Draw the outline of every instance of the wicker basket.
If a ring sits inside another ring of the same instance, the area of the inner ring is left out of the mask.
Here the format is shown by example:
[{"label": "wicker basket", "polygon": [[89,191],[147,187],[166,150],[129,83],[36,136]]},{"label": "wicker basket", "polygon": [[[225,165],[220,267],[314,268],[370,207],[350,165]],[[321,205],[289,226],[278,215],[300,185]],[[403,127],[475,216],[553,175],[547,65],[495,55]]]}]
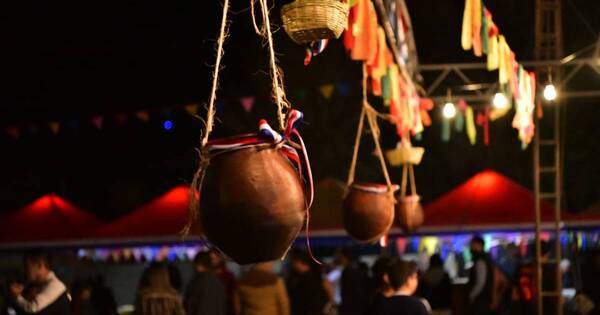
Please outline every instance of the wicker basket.
[{"label": "wicker basket", "polygon": [[304,44],[323,39],[339,38],[348,23],[349,7],[347,3],[339,0],[297,0],[282,7],[281,12],[284,28],[287,34],[298,44]]},{"label": "wicker basket", "polygon": [[391,165],[396,166],[405,164],[409,164],[418,165],[421,161],[425,150],[421,147],[412,147],[398,146],[397,148],[390,150],[386,151],[386,155]]}]

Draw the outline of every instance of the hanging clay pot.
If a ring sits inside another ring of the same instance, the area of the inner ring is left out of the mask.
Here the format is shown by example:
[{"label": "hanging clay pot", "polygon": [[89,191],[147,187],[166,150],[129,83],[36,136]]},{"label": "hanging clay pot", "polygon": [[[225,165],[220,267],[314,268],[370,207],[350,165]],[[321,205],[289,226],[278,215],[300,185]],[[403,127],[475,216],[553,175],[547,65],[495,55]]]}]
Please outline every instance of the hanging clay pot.
[{"label": "hanging clay pot", "polygon": [[248,147],[212,156],[202,187],[200,207],[200,217],[207,239],[228,256],[240,264],[255,263],[279,259],[284,255],[303,226],[306,208],[304,189],[300,177],[290,162],[277,146],[268,144]]},{"label": "hanging clay pot", "polygon": [[343,223],[348,234],[358,241],[368,243],[374,242],[378,240],[387,233],[393,222],[394,218],[394,197],[389,193],[386,185],[362,183],[352,185],[344,201],[343,210]]},{"label": "hanging clay pot", "polygon": [[396,205],[396,220],[398,224],[402,229],[406,233],[410,233],[414,232],[423,224],[424,220],[424,212],[420,202],[420,195],[413,194],[402,197],[401,195],[398,199]]}]

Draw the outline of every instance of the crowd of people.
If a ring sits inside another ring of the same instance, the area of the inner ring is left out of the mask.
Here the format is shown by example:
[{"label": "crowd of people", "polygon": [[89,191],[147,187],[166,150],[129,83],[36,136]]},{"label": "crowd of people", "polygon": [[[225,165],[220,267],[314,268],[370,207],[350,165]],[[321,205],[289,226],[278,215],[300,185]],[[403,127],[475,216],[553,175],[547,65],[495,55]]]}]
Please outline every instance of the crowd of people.
[{"label": "crowd of people", "polygon": [[[215,250],[198,253],[193,262],[195,274],[189,282],[184,284],[172,264],[155,262],[149,265],[144,271],[139,281],[134,308],[134,315],[380,315],[403,314],[411,315],[444,314],[457,314],[460,289],[452,281],[439,254],[431,256],[426,270],[419,270],[417,263],[395,256],[380,256],[370,268],[351,248],[339,251],[331,265],[321,264],[305,251],[292,249],[283,275],[275,272],[271,261],[250,266],[238,278],[228,269],[222,256]],[[101,276],[89,281],[73,283],[69,288],[52,272],[49,254],[41,249],[24,254],[24,266],[28,281],[12,281],[5,304],[0,299],[0,315],[16,314],[85,315],[117,315],[117,302]],[[464,314],[478,315],[495,314],[535,314],[535,296],[531,263],[519,266],[513,275],[506,275],[485,251],[483,238],[475,236],[470,243],[472,261],[467,284],[462,286]],[[598,314],[600,309],[592,302],[598,298],[596,289],[588,289],[588,299],[593,305],[586,314]],[[545,308],[544,314],[553,314],[558,300],[544,300]],[[600,255],[597,255],[591,269],[590,274],[599,275]],[[548,253],[548,245],[542,248],[543,255]],[[553,283],[544,281],[544,286],[550,287]]]}]

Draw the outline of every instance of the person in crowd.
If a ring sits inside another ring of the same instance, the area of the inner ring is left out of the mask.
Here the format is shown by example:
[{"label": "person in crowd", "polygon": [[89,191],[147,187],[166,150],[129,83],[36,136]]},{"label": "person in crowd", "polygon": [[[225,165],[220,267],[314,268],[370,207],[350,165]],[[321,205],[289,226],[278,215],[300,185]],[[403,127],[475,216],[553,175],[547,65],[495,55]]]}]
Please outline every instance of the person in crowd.
[{"label": "person in crowd", "polygon": [[135,305],[135,315],[184,315],[185,313],[180,296],[177,291],[172,286],[170,282],[168,269],[164,264],[158,263],[154,263],[143,273],[138,290]]},{"label": "person in crowd", "polygon": [[490,314],[491,309],[494,274],[493,265],[491,259],[484,249],[484,240],[479,236],[474,236],[470,243],[470,249],[473,261],[473,265],[470,270],[468,286],[469,290],[468,295],[470,311],[471,315],[485,315]]},{"label": "person in crowd", "polygon": [[375,288],[375,292],[372,297],[370,303],[369,310],[366,314],[373,314],[378,310],[380,306],[385,300],[393,295],[394,291],[389,281],[389,276],[387,275],[390,267],[396,262],[396,258],[388,256],[381,256],[376,260],[371,269],[372,277],[373,275],[373,284]]},{"label": "person in crowd", "polygon": [[383,277],[386,279],[393,290],[390,297],[382,299],[380,303],[372,310],[370,314],[375,315],[395,315],[399,314],[412,315],[431,315],[428,303],[424,300],[413,296],[417,289],[419,281],[418,278],[418,269],[416,263],[403,261],[399,260],[395,260],[387,267]]},{"label": "person in crowd", "polygon": [[589,253],[584,266],[582,273],[584,276],[582,279],[582,292],[594,303],[594,307],[590,314],[593,315],[600,315],[600,281],[597,279],[600,279],[600,248],[596,248]]},{"label": "person in crowd", "polygon": [[340,315],[361,315],[365,313],[369,306],[369,300],[372,295],[368,270],[361,266],[357,256],[351,248],[344,248],[340,253],[339,259],[340,263],[343,267],[341,282],[341,291],[342,303],[339,310]]},{"label": "person in crowd", "polygon": [[225,315],[227,311],[227,300],[225,287],[213,271],[212,266],[211,253],[207,252],[199,252],[194,259],[194,266],[196,273],[194,277],[188,285],[185,292],[184,301],[185,309],[188,315],[201,315],[206,314],[221,315]]},{"label": "person in crowd", "polygon": [[449,310],[451,305],[451,281],[449,275],[445,270],[443,260],[439,254],[435,254],[430,257],[429,267],[423,275],[421,283],[424,292],[423,297],[427,299],[433,310],[440,313]]},{"label": "person in crowd", "polygon": [[233,313],[233,295],[236,288],[236,278],[234,274],[227,268],[226,263],[222,256],[220,252],[215,249],[211,249],[209,252],[211,264],[211,268],[212,268],[214,272],[221,281],[225,289],[227,300],[227,314],[232,315]]},{"label": "person in crowd", "polygon": [[273,263],[267,262],[255,265],[239,279],[234,297],[234,305],[235,313],[239,315],[290,315],[290,306],[284,280],[272,271],[273,267]]},{"label": "person in crowd", "polygon": [[117,315],[117,305],[115,297],[112,289],[105,284],[105,278],[101,275],[99,275],[94,278],[91,297],[91,302],[95,311],[97,315]]},{"label": "person in crowd", "polygon": [[75,281],[71,286],[71,315],[95,315],[96,313],[93,308],[91,301],[92,293],[92,285],[90,281],[86,279],[87,280],[83,280]]},{"label": "person in crowd", "polygon": [[14,307],[19,312],[28,314],[57,315],[61,315],[70,314],[69,303],[66,286],[57,277],[51,269],[50,253],[40,249],[35,249],[25,253],[24,258],[24,265],[29,286],[26,289],[24,285],[20,283],[12,283],[10,287],[10,293]]},{"label": "person in crowd", "polygon": [[328,297],[323,285],[323,281],[320,269],[312,260],[310,256],[305,251],[297,250],[291,253],[291,258],[290,262],[291,268],[289,276],[286,285],[288,290],[290,301],[291,315],[322,315],[328,302]]}]

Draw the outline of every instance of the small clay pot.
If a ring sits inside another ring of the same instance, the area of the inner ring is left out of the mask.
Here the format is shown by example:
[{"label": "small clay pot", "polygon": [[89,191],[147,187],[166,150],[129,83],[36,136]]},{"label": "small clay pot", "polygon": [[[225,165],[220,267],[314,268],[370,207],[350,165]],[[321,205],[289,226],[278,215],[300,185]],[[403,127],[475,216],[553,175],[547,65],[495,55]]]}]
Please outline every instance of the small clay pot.
[{"label": "small clay pot", "polygon": [[274,145],[251,147],[217,155],[212,157],[202,186],[200,208],[200,218],[206,236],[210,242],[235,261],[241,264],[257,263],[279,259],[284,255],[304,224],[306,205],[303,184],[298,174],[287,158]]},{"label": "small clay pot", "polygon": [[358,241],[368,243],[375,242],[387,233],[393,222],[394,218],[394,205],[395,201],[392,195],[388,193],[386,185],[363,183],[352,185],[344,201],[343,208],[343,223],[345,228],[349,235]]},{"label": "small clay pot", "polygon": [[396,219],[397,223],[402,229],[406,233],[410,233],[414,232],[423,224],[424,220],[424,212],[420,202],[420,195],[407,195],[409,196],[399,197],[396,204]]}]

